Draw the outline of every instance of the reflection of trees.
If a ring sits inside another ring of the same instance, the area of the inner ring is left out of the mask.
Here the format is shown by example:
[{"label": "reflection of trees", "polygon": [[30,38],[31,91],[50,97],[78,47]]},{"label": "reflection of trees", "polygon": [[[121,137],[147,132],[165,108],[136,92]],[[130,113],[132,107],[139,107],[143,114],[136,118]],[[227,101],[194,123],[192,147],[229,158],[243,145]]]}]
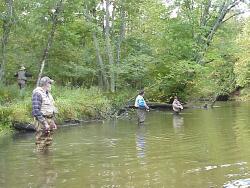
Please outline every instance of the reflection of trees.
[{"label": "reflection of trees", "polygon": [[202,135],[204,140],[207,140],[206,143],[207,150],[209,151],[208,155],[204,155],[219,161],[229,161],[229,155],[231,160],[230,162],[234,163],[238,156],[249,156],[250,152],[249,147],[249,135],[250,137],[249,128],[249,107],[247,104],[236,102],[230,102],[224,103],[216,102],[220,107],[205,111],[202,114],[203,133]]},{"label": "reflection of trees", "polygon": [[250,109],[249,111],[249,106],[242,103],[241,103],[240,107],[236,107],[235,110],[234,123],[233,130],[235,135],[236,143],[241,152],[246,156],[249,156],[250,152],[249,145],[249,139],[250,135],[249,126],[249,115]]}]

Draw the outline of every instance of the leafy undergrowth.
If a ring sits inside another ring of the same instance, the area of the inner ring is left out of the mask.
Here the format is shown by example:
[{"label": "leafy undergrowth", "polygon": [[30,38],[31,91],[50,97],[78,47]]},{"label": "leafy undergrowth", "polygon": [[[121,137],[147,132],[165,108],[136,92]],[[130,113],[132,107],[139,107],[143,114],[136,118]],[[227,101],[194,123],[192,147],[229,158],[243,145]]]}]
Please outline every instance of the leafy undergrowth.
[{"label": "leafy undergrowth", "polygon": [[[56,116],[58,123],[62,123],[66,120],[85,120],[102,119],[107,118],[110,114],[112,107],[110,100],[105,96],[103,94],[100,90],[96,88],[92,88],[88,89],[78,88],[54,87],[52,91],[52,95],[53,95],[58,109],[58,113]],[[18,95],[8,98],[8,101],[2,100],[0,106],[0,132],[7,129],[11,126],[13,122],[28,123],[32,123],[33,119],[31,113],[32,110],[31,101],[32,90],[27,88],[23,96]]]}]

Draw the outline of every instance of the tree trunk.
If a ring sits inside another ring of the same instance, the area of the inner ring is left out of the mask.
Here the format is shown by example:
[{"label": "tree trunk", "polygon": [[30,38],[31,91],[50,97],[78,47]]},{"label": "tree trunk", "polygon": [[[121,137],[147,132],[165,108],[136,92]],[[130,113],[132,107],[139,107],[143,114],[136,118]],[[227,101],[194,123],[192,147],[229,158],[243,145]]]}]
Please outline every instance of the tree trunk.
[{"label": "tree trunk", "polygon": [[111,92],[115,92],[115,82],[114,65],[114,61],[113,57],[111,44],[110,37],[110,33],[109,17],[110,17],[109,10],[110,4],[109,0],[106,0],[106,7],[105,12],[106,10],[105,23],[105,39],[106,49],[108,56],[109,63],[110,67],[109,71],[110,73],[110,88]]},{"label": "tree trunk", "polygon": [[96,51],[97,59],[98,57],[98,63],[100,67],[101,73],[100,77],[101,75],[100,83],[101,81],[104,85],[104,88],[107,89],[109,89],[110,86],[109,85],[108,79],[106,73],[105,68],[100,52],[98,42],[95,31],[93,31],[93,39]]},{"label": "tree trunk", "polygon": [[[229,2],[225,0],[221,5],[217,17],[214,22],[210,27],[210,30],[206,33],[201,33],[201,34],[198,39],[198,46],[201,46],[201,49],[199,49],[196,55],[196,62],[200,63],[198,64],[203,64],[204,62],[203,57],[204,59],[204,54],[205,54],[212,41],[215,34],[218,29],[224,22],[225,17],[231,9],[237,5],[241,0],[235,0],[231,2]],[[209,17],[209,9],[211,6],[211,1],[209,0],[205,6],[201,19],[200,26],[202,30],[205,25],[207,27],[206,23],[207,24]],[[206,39],[204,40],[200,39],[202,38]]]},{"label": "tree trunk", "polygon": [[3,82],[5,71],[5,66],[7,62],[6,55],[6,48],[8,41],[11,28],[12,24],[13,10],[13,0],[6,0],[5,3],[7,7],[7,14],[3,21],[3,25],[2,26],[3,30],[3,34],[1,43],[2,51],[1,49],[2,60],[0,66],[0,82]]},{"label": "tree trunk", "polygon": [[201,12],[200,27],[202,27],[206,26],[208,21],[209,15],[209,11],[211,7],[211,0],[206,0],[208,1],[204,3],[204,7],[202,12]]},{"label": "tree trunk", "polygon": [[[116,54],[117,52],[116,56],[117,54],[116,61],[116,66],[119,66],[121,59],[121,45],[125,35],[125,16],[124,1],[122,0],[121,9],[121,20],[120,33],[117,43],[117,50]],[[116,72],[115,77],[115,79],[118,80],[118,75]]]},{"label": "tree trunk", "polygon": [[54,36],[58,22],[58,15],[59,15],[62,8],[63,2],[63,0],[61,0],[57,3],[55,11],[52,16],[52,27],[50,33],[48,37],[47,44],[44,50],[44,52],[41,61],[40,66],[40,70],[38,76],[36,85],[38,86],[39,84],[39,82],[42,76],[45,64],[48,57],[49,51],[52,45],[52,44],[54,37]]},{"label": "tree trunk", "polygon": [[[96,35],[96,31],[95,30],[91,31],[93,32],[92,35],[95,48],[97,59],[99,61],[97,61],[100,68],[100,72],[98,74],[98,80],[99,84],[103,89],[108,90],[110,89],[110,86],[108,78],[106,71],[105,64],[104,65],[103,60],[100,51],[99,43]],[[87,6],[86,7],[84,11],[84,15],[87,21],[92,22],[96,19],[96,12],[95,8],[91,9],[91,12]]]},{"label": "tree trunk", "polygon": [[218,15],[217,19],[211,29],[207,37],[207,46],[209,46],[212,40],[214,35],[217,30],[222,24],[224,19],[228,12],[240,2],[239,0],[236,0],[231,3],[226,3],[226,1],[223,3],[220,9],[219,15]]},{"label": "tree trunk", "polygon": [[121,56],[121,46],[125,33],[125,13],[124,6],[122,3],[121,10],[121,22],[120,33],[119,38],[117,44],[117,58],[116,62],[119,67]]}]

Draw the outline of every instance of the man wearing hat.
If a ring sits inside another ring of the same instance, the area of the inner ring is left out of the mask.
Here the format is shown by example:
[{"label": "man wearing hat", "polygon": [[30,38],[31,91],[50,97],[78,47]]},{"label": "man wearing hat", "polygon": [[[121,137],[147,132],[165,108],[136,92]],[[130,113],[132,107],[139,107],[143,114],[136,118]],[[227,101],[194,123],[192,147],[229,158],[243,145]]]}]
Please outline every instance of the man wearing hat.
[{"label": "man wearing hat", "polygon": [[17,77],[18,87],[19,85],[20,90],[24,89],[25,85],[26,85],[27,77],[31,77],[32,75],[26,72],[26,68],[23,66],[21,66],[19,70],[14,76]]},{"label": "man wearing hat", "polygon": [[52,143],[52,140],[53,130],[58,128],[54,121],[54,117],[55,113],[57,113],[56,107],[54,105],[54,100],[50,92],[51,90],[51,84],[55,81],[51,79],[50,78],[46,76],[41,78],[39,84],[41,84],[37,88],[33,90],[32,99],[32,114],[34,118],[35,122],[36,132],[36,140],[37,150],[39,151],[43,151],[47,149]]},{"label": "man wearing hat", "polygon": [[183,106],[182,105],[178,99],[177,95],[176,97],[175,95],[174,100],[172,104],[172,107],[174,114],[179,114],[182,109],[183,111]]}]

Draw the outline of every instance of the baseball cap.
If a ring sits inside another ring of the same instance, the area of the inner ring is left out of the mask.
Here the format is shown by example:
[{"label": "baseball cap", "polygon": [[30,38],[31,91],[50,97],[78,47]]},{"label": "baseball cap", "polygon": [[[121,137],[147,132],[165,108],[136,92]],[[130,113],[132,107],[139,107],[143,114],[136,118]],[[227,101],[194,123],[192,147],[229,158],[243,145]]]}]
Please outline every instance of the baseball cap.
[{"label": "baseball cap", "polygon": [[40,82],[40,86],[42,86],[48,83],[50,83],[50,84],[54,82],[54,80],[46,76],[45,76],[41,78],[39,84]]}]

